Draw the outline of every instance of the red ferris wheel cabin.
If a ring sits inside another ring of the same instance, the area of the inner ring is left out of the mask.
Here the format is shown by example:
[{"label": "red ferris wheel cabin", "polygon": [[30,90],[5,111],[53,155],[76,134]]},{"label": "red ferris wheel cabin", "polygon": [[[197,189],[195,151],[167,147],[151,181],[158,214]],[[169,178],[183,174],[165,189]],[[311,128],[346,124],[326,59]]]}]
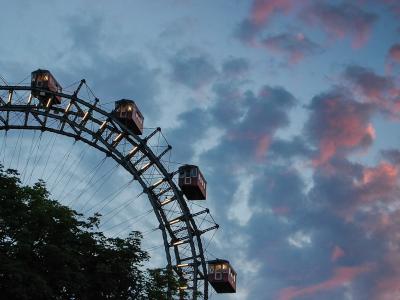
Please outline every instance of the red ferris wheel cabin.
[{"label": "red ferris wheel cabin", "polygon": [[184,193],[188,200],[206,200],[206,187],[207,183],[202,174],[197,166],[193,165],[184,165],[179,168],[179,179],[178,184],[182,191]]},{"label": "red ferris wheel cabin", "polygon": [[236,285],[237,275],[236,273],[230,264],[228,260],[217,259],[208,262],[208,280],[209,282],[217,293],[236,293]]},{"label": "red ferris wheel cabin", "polygon": [[46,91],[58,93],[62,93],[62,88],[61,86],[54,77],[48,70],[39,69],[32,72],[31,75],[31,87],[34,88],[40,89],[40,91],[33,89],[32,92],[32,96],[33,96],[40,100],[43,104],[48,105],[52,103],[57,104],[61,104],[61,96],[54,96]]},{"label": "red ferris wheel cabin", "polygon": [[115,117],[130,129],[137,135],[141,135],[143,132],[143,128],[144,118],[134,101],[126,99],[122,99],[115,102],[115,108],[113,113]]}]

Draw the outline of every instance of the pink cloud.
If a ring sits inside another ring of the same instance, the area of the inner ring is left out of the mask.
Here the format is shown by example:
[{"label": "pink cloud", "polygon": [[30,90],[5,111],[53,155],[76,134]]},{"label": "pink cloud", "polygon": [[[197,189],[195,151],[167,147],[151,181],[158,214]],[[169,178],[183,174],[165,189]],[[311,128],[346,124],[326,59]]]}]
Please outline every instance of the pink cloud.
[{"label": "pink cloud", "polygon": [[345,256],[345,253],[341,247],[337,246],[335,246],[332,252],[331,257],[331,261],[334,262],[341,258],[341,257]]},{"label": "pink cloud", "polygon": [[[349,82],[353,90],[363,102],[372,104],[380,111],[385,113],[396,119],[400,118],[400,88],[393,78],[395,77],[387,76],[383,76],[376,74],[373,70],[356,65],[352,65],[347,67],[343,74],[344,78]],[[389,64],[390,66],[388,70],[392,70],[394,66]]]},{"label": "pink cloud", "polygon": [[391,75],[395,68],[397,70],[400,63],[400,44],[395,44],[393,45],[392,45],[388,52],[386,60],[386,72]]},{"label": "pink cloud", "polygon": [[360,200],[364,202],[369,202],[379,200],[384,200],[389,195],[393,195],[397,188],[398,168],[395,166],[388,163],[384,162],[375,167],[367,168],[363,169],[361,180],[355,185],[360,188]]},{"label": "pink cloud", "polygon": [[288,12],[292,8],[293,4],[293,0],[255,0],[253,3],[251,13],[251,20],[253,24],[259,26],[265,24],[270,17],[272,15],[278,12]]},{"label": "pink cloud", "polygon": [[386,278],[382,280],[378,283],[376,293],[374,299],[379,300],[389,300],[400,299],[400,276],[398,277],[390,278]]},{"label": "pink cloud", "polygon": [[256,156],[257,160],[262,161],[260,160],[264,159],[267,153],[267,151],[269,147],[271,138],[267,135],[265,135],[258,139],[258,140],[256,148]]},{"label": "pink cloud", "polygon": [[368,12],[357,6],[347,2],[343,2],[337,5],[326,2],[316,1],[313,5],[306,9],[303,14],[305,20],[311,24],[318,24],[329,34],[331,38],[339,38],[350,37],[352,40],[352,46],[355,48],[360,48],[366,43],[372,30],[373,25],[378,18],[375,14]]},{"label": "pink cloud", "polygon": [[259,33],[265,28],[272,16],[281,13],[288,13],[294,8],[295,0],[254,0],[251,9],[249,16],[240,23],[236,30],[235,35],[243,42],[251,46],[258,46],[256,41]]},{"label": "pink cloud", "polygon": [[312,105],[314,110],[309,123],[309,128],[318,145],[319,153],[317,157],[312,161],[315,166],[323,164],[327,162],[334,156],[340,152],[347,153],[352,150],[362,148],[370,145],[375,136],[375,132],[373,126],[369,123],[370,111],[367,106],[349,99],[345,99],[339,96],[324,95],[321,99],[315,99]]},{"label": "pink cloud", "polygon": [[277,207],[273,207],[272,210],[275,213],[273,214],[280,215],[287,215],[291,212],[291,208],[288,206],[275,206]]},{"label": "pink cloud", "polygon": [[332,278],[322,282],[312,285],[304,287],[289,287],[284,289],[280,291],[279,296],[279,300],[291,300],[297,297],[302,297],[318,293],[322,293],[342,286],[353,281],[356,277],[364,273],[371,271],[372,268],[371,265],[362,265],[364,266],[350,267],[340,267],[335,269]]},{"label": "pink cloud", "polygon": [[396,62],[400,63],[400,44],[394,44],[390,49],[388,54],[390,59]]}]

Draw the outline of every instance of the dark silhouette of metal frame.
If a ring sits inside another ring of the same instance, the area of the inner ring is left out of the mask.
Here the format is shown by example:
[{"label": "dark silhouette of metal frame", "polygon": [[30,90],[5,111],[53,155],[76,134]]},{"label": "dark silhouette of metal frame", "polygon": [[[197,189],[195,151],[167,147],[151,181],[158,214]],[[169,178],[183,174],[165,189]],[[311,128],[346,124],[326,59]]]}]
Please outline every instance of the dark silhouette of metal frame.
[{"label": "dark silhouette of metal frame", "polygon": [[[98,99],[96,98],[93,104],[87,102],[78,97],[78,93],[85,81],[83,79],[73,94],[59,93],[28,86],[0,86],[0,91],[8,91],[7,99],[0,98],[0,112],[5,112],[0,118],[0,130],[33,130],[46,131],[66,136],[81,141],[102,152],[113,159],[126,169],[139,183],[147,195],[159,224],[163,239],[167,263],[167,269],[174,270],[180,279],[181,288],[194,300],[201,298],[207,300],[208,296],[207,263],[205,259],[201,235],[208,231],[219,228],[217,224],[203,230],[198,229],[195,217],[210,212],[206,209],[192,214],[182,192],[173,180],[173,176],[178,172],[169,173],[161,161],[162,156],[172,149],[169,144],[162,153],[156,155],[147,143],[151,137],[162,130],[158,128],[144,138],[136,135],[109,112],[97,107]],[[18,91],[24,91],[30,94],[26,104],[14,103],[13,99]],[[31,91],[44,92],[50,96],[47,104],[31,97]],[[174,202],[179,212],[171,219],[167,219],[167,207]],[[157,180],[149,183],[145,175],[151,167],[158,172]],[[60,105],[52,105],[51,97],[60,96],[64,99]],[[19,114],[19,124],[12,119],[13,114]],[[189,244],[190,251],[182,249]],[[167,295],[172,299],[170,290]],[[179,299],[184,299],[183,292]],[[53,119],[57,122],[48,122]]]}]

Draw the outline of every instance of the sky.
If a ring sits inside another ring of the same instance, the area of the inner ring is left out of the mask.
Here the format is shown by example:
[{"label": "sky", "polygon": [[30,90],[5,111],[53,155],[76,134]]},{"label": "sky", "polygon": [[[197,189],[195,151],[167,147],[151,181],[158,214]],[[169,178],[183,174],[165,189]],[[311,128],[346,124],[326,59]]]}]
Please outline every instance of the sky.
[{"label": "sky", "polygon": [[[211,299],[334,300],[387,300],[400,299],[400,184],[400,141],[397,129],[400,119],[400,3],[395,0],[302,1],[288,0],[231,0],[209,1],[179,0],[129,1],[125,0],[17,1],[0,0],[3,14],[0,20],[0,74],[11,83],[18,83],[38,68],[49,69],[64,87],[85,78],[103,108],[112,111],[113,101],[123,98],[134,98],[143,113],[146,127],[161,127],[169,143],[173,146],[172,159],[177,162],[198,164],[208,181],[208,199],[201,204],[210,208],[221,228],[211,240],[210,253],[230,261],[238,273],[238,293],[233,295],[213,295]],[[82,165],[73,166],[77,175],[96,165],[95,154],[91,154]],[[106,188],[119,185],[126,174],[120,171],[102,185]],[[28,148],[34,137],[20,134],[18,139]],[[67,142],[56,139],[56,149],[64,148]],[[101,191],[91,199],[96,202],[106,191]],[[71,155],[79,157],[82,146]]]}]

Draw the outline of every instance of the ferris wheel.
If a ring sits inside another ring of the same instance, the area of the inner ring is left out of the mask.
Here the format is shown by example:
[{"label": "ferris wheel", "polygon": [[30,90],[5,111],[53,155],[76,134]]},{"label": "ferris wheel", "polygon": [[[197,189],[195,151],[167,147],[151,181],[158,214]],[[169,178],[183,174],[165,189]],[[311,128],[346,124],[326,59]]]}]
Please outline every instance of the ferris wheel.
[{"label": "ferris wheel", "polygon": [[[161,129],[158,127],[146,133],[144,129],[144,118],[137,105],[134,101],[127,99],[116,101],[113,111],[107,111],[100,106],[99,99],[95,97],[91,100],[84,98],[80,92],[86,84],[85,80],[81,80],[73,91],[66,92],[49,71],[40,69],[31,73],[31,85],[22,84],[12,85],[6,83],[0,86],[0,131],[16,130],[20,132],[28,130],[35,132],[46,132],[80,141],[104,154],[129,173],[139,185],[149,202],[160,232],[168,270],[173,270],[179,279],[181,294],[178,299],[209,299],[209,284],[219,293],[232,293],[236,291],[236,273],[227,260],[219,259],[207,260],[205,252],[204,234],[218,229],[219,225],[215,223],[208,208],[191,204],[198,200],[204,200],[206,196],[207,182],[198,166],[186,164],[175,170],[164,159],[172,148],[165,139],[163,143],[152,143],[152,139],[162,134]],[[168,298],[174,299],[170,292]]]}]

